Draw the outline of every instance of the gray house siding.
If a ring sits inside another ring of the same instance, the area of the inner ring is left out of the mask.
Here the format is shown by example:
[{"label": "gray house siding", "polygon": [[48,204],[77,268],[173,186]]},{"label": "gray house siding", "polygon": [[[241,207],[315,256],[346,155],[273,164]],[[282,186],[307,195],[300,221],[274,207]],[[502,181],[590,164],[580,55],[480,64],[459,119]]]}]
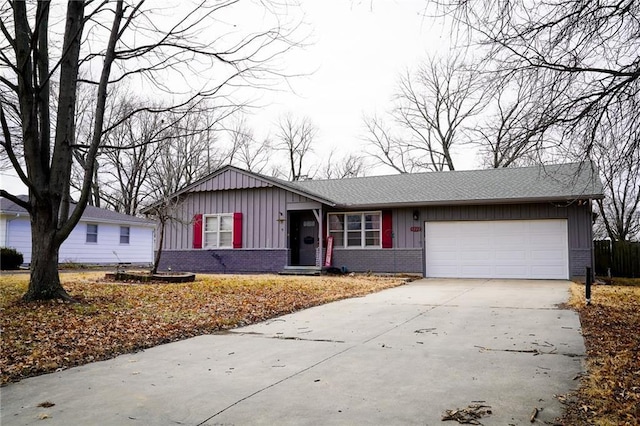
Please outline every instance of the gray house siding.
[{"label": "gray house siding", "polygon": [[[177,206],[175,216],[181,219],[170,221],[166,226],[161,259],[159,268],[165,270],[169,268],[199,272],[277,272],[287,265],[288,257],[287,225],[286,221],[288,205],[318,204],[310,199],[274,186],[255,178],[231,170],[221,174],[192,188]],[[224,214],[242,212],[242,248],[210,250],[193,248],[193,217],[198,214]]]},{"label": "gray house siding", "polygon": [[[275,180],[230,167],[181,191],[176,216],[182,219],[168,223],[165,232],[160,269],[186,269],[194,271],[227,272],[276,272],[289,263],[289,211],[321,209],[324,221],[328,211],[348,211],[328,207],[331,203],[313,193],[305,193],[286,183],[280,184]],[[332,265],[354,271],[424,273],[424,239],[425,222],[434,221],[528,220],[545,219],[568,219],[569,270],[570,276],[584,276],[585,268],[592,265],[592,217],[590,203],[583,200],[564,204],[547,202],[508,204],[449,205],[399,208],[392,208],[393,248],[377,249],[355,249],[335,248]],[[210,250],[193,248],[193,217],[199,214],[225,214],[242,213],[242,248]],[[375,211],[383,208],[354,208],[353,211]],[[414,220],[414,212],[419,215]]]},{"label": "gray house siding", "polygon": [[[592,217],[589,203],[573,203],[567,206],[559,206],[549,203],[542,204],[525,204],[445,206],[399,209],[393,209],[393,249],[369,249],[365,250],[335,249],[333,258],[335,267],[345,267],[351,271],[393,272],[422,273],[424,269],[423,241],[424,237],[424,221],[454,221],[552,219],[568,219],[569,269],[570,276],[584,276],[586,267],[591,265]],[[416,209],[419,213],[419,220],[413,220],[413,214]]]},{"label": "gray house siding", "polygon": [[180,205],[177,216],[187,221],[172,221],[167,225],[163,248],[175,250],[189,250],[193,248],[193,227],[192,218],[197,214],[216,214],[240,212],[243,214],[243,236],[242,247],[256,249],[287,249],[286,232],[286,220],[287,202],[299,202],[300,197],[280,189],[281,188],[256,188],[252,189],[189,193]]}]

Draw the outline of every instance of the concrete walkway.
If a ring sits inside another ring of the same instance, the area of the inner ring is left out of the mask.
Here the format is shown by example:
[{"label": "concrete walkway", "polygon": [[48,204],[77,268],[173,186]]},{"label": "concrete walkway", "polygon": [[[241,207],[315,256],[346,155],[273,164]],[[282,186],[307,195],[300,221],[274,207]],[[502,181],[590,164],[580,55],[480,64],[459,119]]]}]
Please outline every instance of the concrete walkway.
[{"label": "concrete walkway", "polygon": [[[459,423],[440,421],[445,410],[480,404],[490,406],[491,413],[479,420],[484,425],[529,425],[532,411],[538,407],[537,424],[551,421],[563,411],[554,395],[565,394],[579,384],[574,378],[582,371],[584,346],[576,313],[556,307],[568,298],[568,281],[464,280],[426,279],[368,296],[328,304],[222,334],[203,336],[156,347],[145,351],[21,381],[1,389],[1,425],[184,425],[387,424],[452,425]],[[47,408],[37,406],[46,401],[56,404]]]}]

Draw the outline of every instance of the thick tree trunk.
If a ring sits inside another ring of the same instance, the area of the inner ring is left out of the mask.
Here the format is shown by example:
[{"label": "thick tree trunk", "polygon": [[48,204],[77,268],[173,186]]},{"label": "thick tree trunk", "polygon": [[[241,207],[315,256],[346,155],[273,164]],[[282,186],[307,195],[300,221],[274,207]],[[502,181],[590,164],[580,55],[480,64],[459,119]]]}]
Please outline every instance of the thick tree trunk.
[{"label": "thick tree trunk", "polygon": [[72,299],[64,289],[61,284],[58,270],[58,266],[60,243],[56,242],[55,233],[55,224],[50,223],[52,218],[48,213],[41,214],[36,213],[31,216],[32,236],[32,247],[31,270],[29,285],[27,293],[22,298],[26,301],[60,299],[72,301]]}]

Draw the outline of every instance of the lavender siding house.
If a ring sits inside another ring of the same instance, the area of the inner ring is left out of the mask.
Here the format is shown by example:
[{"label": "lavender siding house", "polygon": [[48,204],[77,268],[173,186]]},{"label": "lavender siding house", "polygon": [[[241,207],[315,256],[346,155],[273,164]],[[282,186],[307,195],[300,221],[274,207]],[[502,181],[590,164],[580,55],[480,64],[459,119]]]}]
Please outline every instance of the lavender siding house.
[{"label": "lavender siding house", "polygon": [[[153,263],[154,233],[155,223],[146,219],[127,215],[91,206],[87,206],[79,222],[61,246],[59,253],[59,262],[64,263],[93,264],[116,264],[120,262],[142,265],[147,265]],[[29,214],[24,208],[0,196],[0,246],[14,248],[23,254],[25,264],[30,264],[32,243],[31,226]],[[28,196],[21,196],[25,201]],[[76,208],[73,203],[71,209]]]},{"label": "lavender siding house", "polygon": [[326,263],[328,243],[332,266],[356,272],[417,273],[429,277],[515,278],[564,279],[585,274],[585,268],[592,265],[592,200],[603,197],[598,175],[589,162],[523,168],[423,173],[330,180],[285,181],[227,166],[174,194],[177,218],[166,226],[160,269],[234,273],[278,272],[291,268],[319,269]]}]

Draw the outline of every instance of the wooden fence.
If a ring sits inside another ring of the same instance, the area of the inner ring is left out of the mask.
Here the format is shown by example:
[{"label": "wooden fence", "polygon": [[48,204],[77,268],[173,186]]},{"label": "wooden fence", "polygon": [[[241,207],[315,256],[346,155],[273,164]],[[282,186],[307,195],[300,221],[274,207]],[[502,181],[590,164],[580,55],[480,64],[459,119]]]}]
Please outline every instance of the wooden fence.
[{"label": "wooden fence", "polygon": [[629,242],[601,240],[603,241],[594,241],[595,273],[601,276],[606,276],[610,273],[613,277],[628,277],[635,278],[640,277],[640,242]]}]

